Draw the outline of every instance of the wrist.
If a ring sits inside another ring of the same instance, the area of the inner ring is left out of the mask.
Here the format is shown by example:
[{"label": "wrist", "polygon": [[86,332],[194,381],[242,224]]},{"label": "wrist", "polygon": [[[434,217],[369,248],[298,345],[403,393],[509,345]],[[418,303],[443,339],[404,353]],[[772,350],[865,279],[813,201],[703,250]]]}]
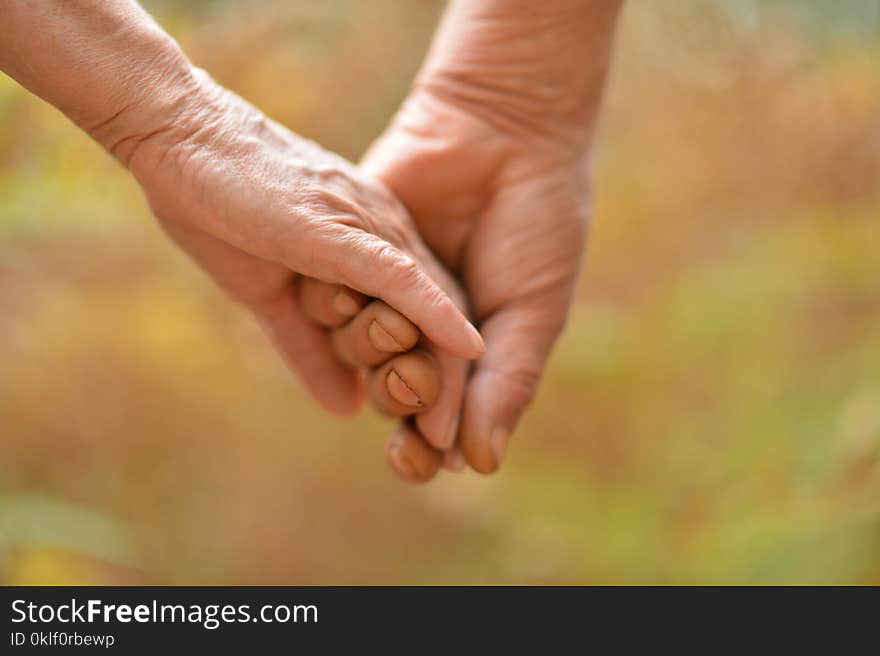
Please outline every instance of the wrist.
[{"label": "wrist", "polygon": [[23,86],[53,105],[105,147],[125,162],[129,144],[146,135],[159,130],[182,102],[192,85],[191,66],[174,40],[163,31],[134,0],[78,0],[64,3],[35,3],[13,0],[3,11],[3,19],[0,23],[0,67]]},{"label": "wrist", "polygon": [[612,38],[621,0],[550,0],[540,3],[523,0],[453,0],[416,82],[416,89],[452,103],[504,129],[520,133],[588,142],[591,136],[609,64]]},{"label": "wrist", "polygon": [[183,118],[189,114],[195,98],[199,96],[201,85],[197,73],[173,42],[168,46],[158,50],[149,65],[132,70],[131,77],[116,88],[113,102],[100,104],[87,112],[69,113],[77,124],[125,166],[129,169],[136,152],[148,141],[155,140],[182,127]]},{"label": "wrist", "polygon": [[440,104],[455,111],[486,123],[500,135],[524,139],[523,145],[536,141],[565,142],[585,149],[591,141],[593,130],[592,119],[575,95],[563,89],[552,93],[557,102],[549,102],[550,92],[535,94],[529,85],[499,84],[497,79],[487,81],[444,69],[436,69],[417,77],[410,98],[428,98],[431,104]]}]

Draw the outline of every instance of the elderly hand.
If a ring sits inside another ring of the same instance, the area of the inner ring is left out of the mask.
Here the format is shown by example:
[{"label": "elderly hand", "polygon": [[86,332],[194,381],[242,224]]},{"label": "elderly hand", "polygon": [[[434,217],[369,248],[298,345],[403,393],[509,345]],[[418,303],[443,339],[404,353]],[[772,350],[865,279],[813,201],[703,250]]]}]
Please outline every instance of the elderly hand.
[{"label": "elderly hand", "polygon": [[533,397],[548,357],[567,316],[585,242],[589,209],[589,165],[594,125],[606,71],[619,0],[554,0],[540,4],[509,0],[457,0],[452,3],[413,92],[393,122],[366,157],[362,167],[388,185],[409,209],[423,238],[446,266],[462,280],[475,318],[486,341],[487,351],[468,374],[468,363],[449,357],[442,361],[444,401],[417,417],[418,432],[408,429],[395,443],[420,454],[430,447],[454,453],[456,436],[468,464],[481,473],[496,471],[503,459],[509,438]]},{"label": "elderly hand", "polygon": [[[369,180],[348,163],[265,118],[251,106],[199,74],[197,87],[171,127],[142,141],[124,157],[142,185],[153,210],[171,236],[232,295],[256,313],[291,366],[298,371],[320,401],[331,410],[350,413],[360,401],[360,382],[355,371],[333,354],[329,332],[303,315],[297,302],[296,274],[301,274],[382,300],[413,322],[435,344],[466,359],[480,355],[483,341],[442,288],[456,287],[418,237],[407,211],[381,183]],[[341,291],[336,305],[344,309],[358,295]]]},{"label": "elderly hand", "polygon": [[425,91],[411,98],[389,131],[370,153],[364,165],[393,189],[411,211],[424,238],[449,268],[461,276],[476,320],[487,345],[487,352],[476,364],[469,380],[444,378],[444,388],[464,389],[463,409],[450,402],[443,417],[435,410],[418,417],[422,434],[436,447],[450,447],[431,420],[454,425],[457,412],[462,411],[459,438],[466,460],[475,470],[487,473],[499,468],[510,435],[534,395],[544,365],[567,315],[585,241],[589,203],[587,180],[587,153],[561,152],[550,144],[500,130]]},{"label": "elderly hand", "polygon": [[296,277],[301,274],[381,299],[410,320],[437,345],[464,358],[478,357],[484,349],[481,337],[425,268],[441,279],[444,275],[418,237],[404,208],[380,183],[366,179],[352,165],[286,130],[191,66],[175,42],[132,0],[79,0],[62,3],[36,3],[13,0],[5,4],[0,29],[0,68],[57,107],[132,170],[163,227],[226,289],[256,313],[285,357],[326,407],[343,413],[355,410],[360,399],[360,383],[355,371],[335,356],[328,331],[305,318],[297,302]]}]

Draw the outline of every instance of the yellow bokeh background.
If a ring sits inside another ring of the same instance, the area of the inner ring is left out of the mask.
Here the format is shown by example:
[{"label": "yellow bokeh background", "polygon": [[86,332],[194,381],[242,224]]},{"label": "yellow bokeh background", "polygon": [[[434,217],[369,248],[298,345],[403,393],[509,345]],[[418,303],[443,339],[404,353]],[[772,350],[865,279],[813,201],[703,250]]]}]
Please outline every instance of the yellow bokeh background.
[{"label": "yellow bokeh background", "polygon": [[[7,584],[714,583],[880,583],[880,3],[872,0],[633,2],[624,12],[597,150],[594,227],[579,297],[534,406],[518,432],[503,473],[491,477],[445,474],[421,489],[400,484],[385,468],[381,447],[391,423],[367,412],[352,422],[330,417],[317,408],[281,364],[250,319],[218,292],[161,234],[127,173],[51,108],[0,76],[0,581]],[[405,94],[443,5],[438,0],[166,2],[145,3],[199,65],[289,127],[355,160],[382,128]]]}]

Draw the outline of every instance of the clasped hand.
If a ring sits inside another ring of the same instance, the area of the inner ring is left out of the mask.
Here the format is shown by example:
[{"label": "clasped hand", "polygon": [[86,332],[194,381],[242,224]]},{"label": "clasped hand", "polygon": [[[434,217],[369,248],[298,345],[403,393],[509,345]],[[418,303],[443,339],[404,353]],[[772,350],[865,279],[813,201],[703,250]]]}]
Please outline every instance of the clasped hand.
[{"label": "clasped hand", "polygon": [[133,172],[162,227],[218,284],[254,313],[284,358],[322,405],[339,414],[353,413],[367,395],[382,412],[403,419],[385,448],[395,472],[410,481],[429,481],[441,466],[490,473],[502,464],[511,435],[534,396],[550,352],[567,316],[586,235],[589,200],[588,177],[592,134],[620,0],[527,2],[516,0],[452,0],[409,98],[358,167],[289,131],[191,65],[177,44],[132,0],[81,0],[67,3],[8,2],[0,22],[0,68],[66,114]]}]

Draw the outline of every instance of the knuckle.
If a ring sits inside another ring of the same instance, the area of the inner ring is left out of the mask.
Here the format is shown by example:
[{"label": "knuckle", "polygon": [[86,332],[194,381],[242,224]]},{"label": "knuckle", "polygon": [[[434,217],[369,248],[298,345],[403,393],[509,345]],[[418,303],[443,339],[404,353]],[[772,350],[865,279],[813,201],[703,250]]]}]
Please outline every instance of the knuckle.
[{"label": "knuckle", "polygon": [[378,255],[380,264],[394,275],[394,277],[404,282],[409,283],[415,282],[419,280],[421,275],[421,270],[416,261],[410,256],[402,252],[390,245],[386,245],[379,248]]}]

